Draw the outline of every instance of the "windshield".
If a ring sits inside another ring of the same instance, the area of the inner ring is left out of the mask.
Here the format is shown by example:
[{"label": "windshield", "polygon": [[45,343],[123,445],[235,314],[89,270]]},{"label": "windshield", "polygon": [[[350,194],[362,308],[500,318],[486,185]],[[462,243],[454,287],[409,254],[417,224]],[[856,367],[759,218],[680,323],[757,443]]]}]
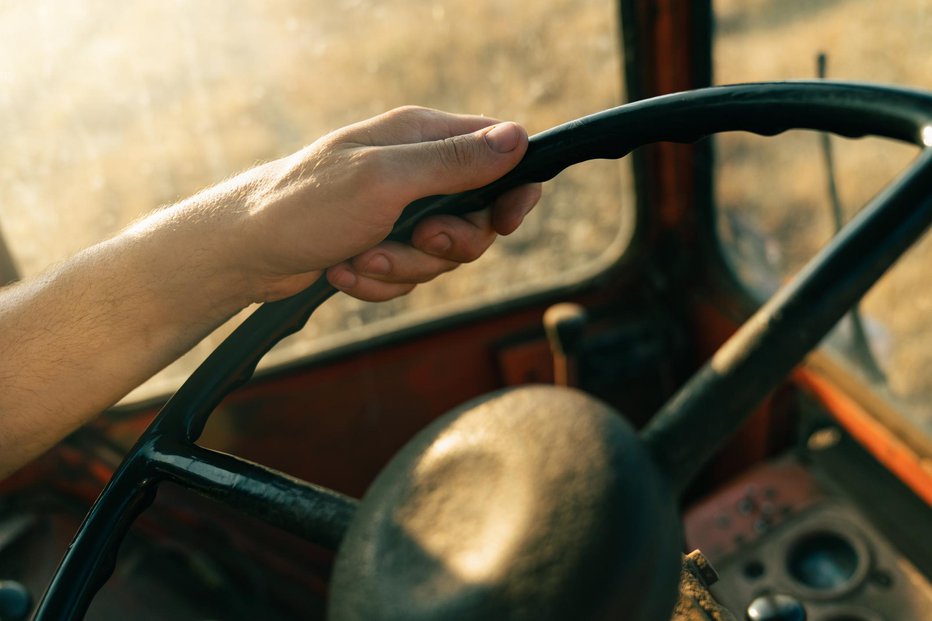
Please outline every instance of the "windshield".
[{"label": "windshield", "polygon": [[[533,132],[620,103],[623,93],[616,7],[612,0],[550,0],[510,3],[487,0],[406,1],[402,0],[290,0],[249,2],[136,0],[20,0],[0,4],[0,227],[18,273],[26,277],[117,231],[135,219],[257,163],[293,152],[330,130],[406,103],[517,120]],[[281,344],[263,364],[283,363],[368,334],[362,327],[416,322],[427,313],[448,313],[556,283],[568,274],[597,269],[618,256],[626,243],[628,192],[625,164],[600,161],[569,172],[545,189],[545,200],[523,229],[500,243],[481,260],[390,304],[370,305],[343,297],[326,305],[302,333]],[[136,393],[135,398],[170,392],[235,324],[235,320]]]},{"label": "windshield", "polygon": [[[878,139],[849,140],[807,132],[794,132],[771,139],[742,134],[722,135],[716,142],[716,197],[719,210],[718,228],[724,249],[740,280],[760,299],[764,299],[796,271],[852,215],[909,164],[918,151],[915,147]],[[834,79],[867,81],[932,89],[932,74],[928,70],[932,47],[927,28],[932,24],[932,2],[925,0],[820,0],[715,0],[716,28],[714,67],[716,83],[816,78],[821,74]],[[844,319],[824,347],[869,382],[908,416],[913,428],[932,438],[932,277],[932,237],[928,234],[875,286],[856,310]]]}]

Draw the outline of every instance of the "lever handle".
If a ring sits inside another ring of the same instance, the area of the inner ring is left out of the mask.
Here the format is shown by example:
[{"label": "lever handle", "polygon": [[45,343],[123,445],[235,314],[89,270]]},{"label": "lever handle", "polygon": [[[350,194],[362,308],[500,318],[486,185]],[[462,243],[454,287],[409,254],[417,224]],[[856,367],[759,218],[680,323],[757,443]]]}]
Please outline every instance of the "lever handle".
[{"label": "lever handle", "polygon": [[544,314],[543,322],[554,360],[554,383],[561,386],[574,387],[579,387],[579,372],[578,355],[581,349],[584,332],[587,322],[587,314],[583,307],[574,303],[561,303],[550,307]]}]

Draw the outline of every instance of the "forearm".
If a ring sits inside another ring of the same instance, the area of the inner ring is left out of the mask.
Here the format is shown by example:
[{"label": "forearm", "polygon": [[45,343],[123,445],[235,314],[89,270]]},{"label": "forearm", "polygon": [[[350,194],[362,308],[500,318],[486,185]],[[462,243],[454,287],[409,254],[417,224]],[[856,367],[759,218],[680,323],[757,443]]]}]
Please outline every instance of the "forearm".
[{"label": "forearm", "polygon": [[113,403],[187,350],[250,301],[244,296],[241,276],[222,259],[226,253],[217,240],[234,240],[215,229],[223,219],[212,221],[210,214],[223,207],[220,192],[190,199],[200,204],[182,204],[144,220],[115,238],[88,249],[38,278],[0,291],[0,474],[7,474]]}]

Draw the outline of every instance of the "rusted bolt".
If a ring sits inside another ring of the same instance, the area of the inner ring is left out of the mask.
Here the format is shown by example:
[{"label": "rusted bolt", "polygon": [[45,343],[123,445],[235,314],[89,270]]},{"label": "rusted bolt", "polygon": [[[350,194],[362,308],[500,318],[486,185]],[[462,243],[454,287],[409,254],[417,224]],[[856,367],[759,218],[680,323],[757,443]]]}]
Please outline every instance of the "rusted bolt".
[{"label": "rusted bolt", "polygon": [[698,549],[689,553],[686,557],[687,563],[694,569],[693,573],[703,581],[707,587],[716,583],[719,579],[718,574],[706,557]]}]

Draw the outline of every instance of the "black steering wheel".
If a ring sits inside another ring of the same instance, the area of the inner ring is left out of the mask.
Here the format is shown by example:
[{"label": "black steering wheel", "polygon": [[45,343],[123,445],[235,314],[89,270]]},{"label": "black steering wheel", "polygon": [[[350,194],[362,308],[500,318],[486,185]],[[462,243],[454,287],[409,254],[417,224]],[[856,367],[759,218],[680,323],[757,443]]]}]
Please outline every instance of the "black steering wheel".
[{"label": "black steering wheel", "polygon": [[[640,146],[658,141],[692,142],[717,132],[741,130],[769,136],[794,128],[833,132],[850,137],[877,135],[924,147],[913,166],[861,211],[792,281],[763,306],[661,410],[637,438],[629,428],[604,427],[622,455],[636,455],[623,466],[650,470],[649,482],[680,492],[704,462],[759,401],[765,397],[932,222],[932,149],[932,94],[896,88],[834,82],[800,82],[717,87],[639,101],[567,123],[532,137],[526,157],[512,172],[489,186],[457,195],[425,198],[408,205],[389,237],[405,241],[422,217],[439,213],[459,213],[482,208],[502,192],[525,183],[549,180],[569,165],[596,158],[620,158]],[[190,488],[317,543],[338,548],[357,509],[358,501],[253,463],[196,446],[208,417],[224,396],[251,376],[259,360],[278,340],[302,327],[311,313],[335,292],[323,279],[292,298],[262,306],[223,342],[167,403],[124,460],[88,514],[65,555],[35,615],[38,621],[82,619],[93,597],[112,572],[118,548],[133,520],[152,502],[158,485],[168,481]],[[676,516],[671,494],[652,495],[648,513]],[[659,619],[672,608],[672,599],[645,613],[614,618]],[[442,618],[476,618],[476,614],[490,615],[472,598],[462,611]],[[629,579],[644,567],[646,551],[627,561]],[[638,601],[610,601],[613,610],[631,611]],[[642,502],[644,491],[636,498],[612,500],[624,508]],[[375,618],[360,609],[338,618]],[[676,567],[660,571],[666,584],[676,577]],[[541,585],[558,590],[539,566]],[[642,528],[669,528],[668,518]],[[595,414],[595,429],[602,429],[604,414]],[[516,613],[509,618],[562,618],[556,615],[529,617]],[[423,450],[440,431],[411,451]],[[390,618],[429,618],[399,613]],[[605,607],[588,618],[603,618]],[[515,602],[529,594],[516,590]],[[540,402],[528,396],[533,411]],[[676,527],[670,537],[677,549]]]}]

